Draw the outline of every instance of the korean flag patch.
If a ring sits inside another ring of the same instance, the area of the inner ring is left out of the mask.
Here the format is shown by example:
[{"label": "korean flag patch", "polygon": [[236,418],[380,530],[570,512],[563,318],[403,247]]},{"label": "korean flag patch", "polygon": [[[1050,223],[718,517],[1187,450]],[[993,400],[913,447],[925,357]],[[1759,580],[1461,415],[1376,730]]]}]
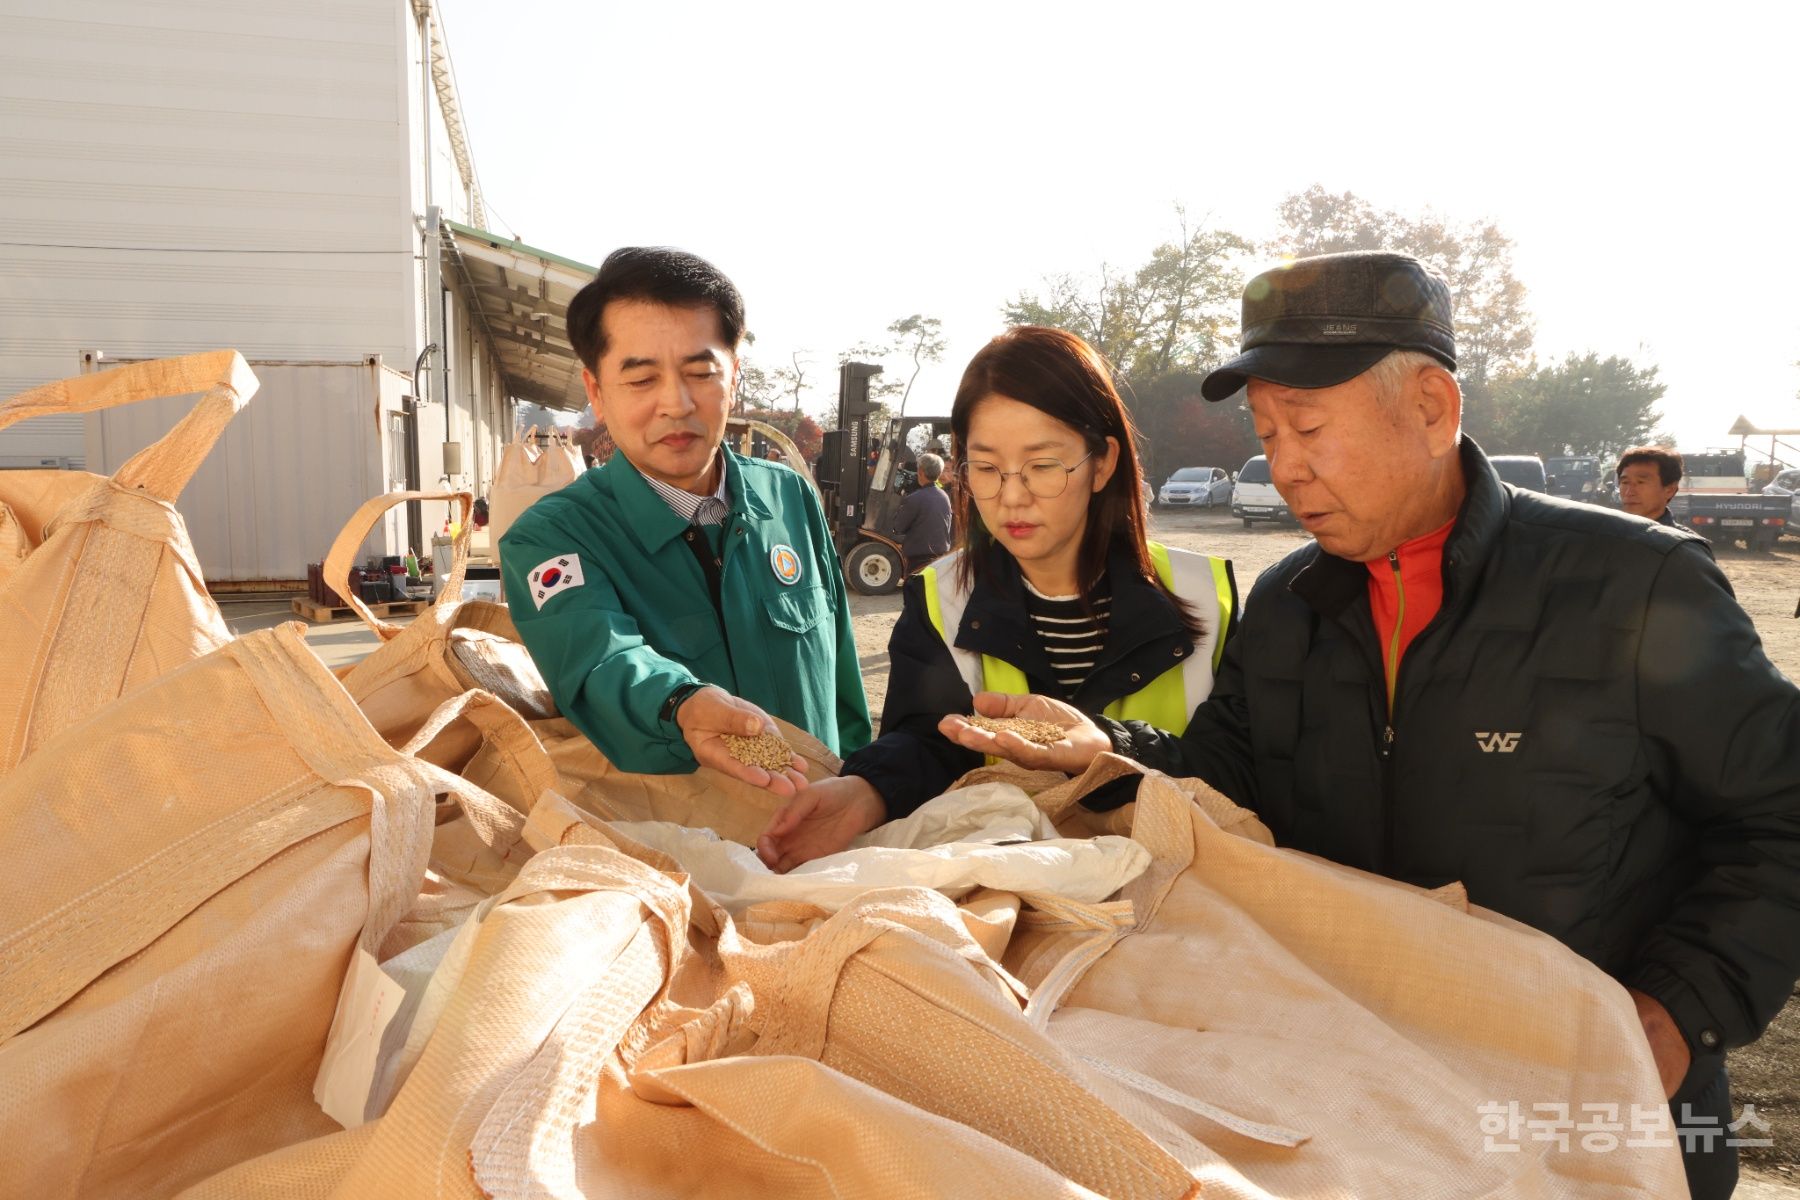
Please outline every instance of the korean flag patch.
[{"label": "korean flag patch", "polygon": [[529,575],[533,601],[537,609],[541,610],[547,602],[557,594],[580,587],[584,582],[578,555],[572,553],[549,559],[532,569]]}]

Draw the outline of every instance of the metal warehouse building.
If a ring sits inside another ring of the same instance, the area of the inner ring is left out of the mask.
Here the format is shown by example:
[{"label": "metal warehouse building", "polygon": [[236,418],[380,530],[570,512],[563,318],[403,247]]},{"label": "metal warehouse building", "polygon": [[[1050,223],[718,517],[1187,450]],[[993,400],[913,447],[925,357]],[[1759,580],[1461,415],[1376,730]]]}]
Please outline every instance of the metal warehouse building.
[{"label": "metal warehouse building", "polygon": [[[442,26],[430,0],[334,0],[272,7],[229,0],[67,0],[54,6],[0,0],[0,397],[87,369],[207,349],[237,348],[263,382],[180,502],[209,582],[229,587],[300,579],[362,499],[409,485],[488,489],[518,400],[571,409],[582,406],[579,365],[566,339],[566,305],[593,269],[489,232]],[[41,418],[0,431],[0,468],[60,466],[107,472],[171,425],[185,405],[170,400],[97,415]],[[417,505],[394,514],[364,548],[370,554],[426,545],[444,509]]]}]

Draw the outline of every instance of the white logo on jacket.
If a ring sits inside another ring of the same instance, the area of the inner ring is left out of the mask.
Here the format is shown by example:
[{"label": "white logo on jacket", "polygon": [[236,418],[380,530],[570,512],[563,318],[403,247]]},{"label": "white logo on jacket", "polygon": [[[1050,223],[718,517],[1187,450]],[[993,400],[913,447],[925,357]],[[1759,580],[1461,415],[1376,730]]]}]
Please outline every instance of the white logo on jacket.
[{"label": "white logo on jacket", "polygon": [[1479,746],[1484,753],[1513,753],[1523,736],[1522,732],[1497,732],[1477,731],[1474,735]]},{"label": "white logo on jacket", "polygon": [[539,611],[552,596],[582,586],[583,580],[579,556],[572,553],[548,559],[531,570],[529,577],[534,604]]}]

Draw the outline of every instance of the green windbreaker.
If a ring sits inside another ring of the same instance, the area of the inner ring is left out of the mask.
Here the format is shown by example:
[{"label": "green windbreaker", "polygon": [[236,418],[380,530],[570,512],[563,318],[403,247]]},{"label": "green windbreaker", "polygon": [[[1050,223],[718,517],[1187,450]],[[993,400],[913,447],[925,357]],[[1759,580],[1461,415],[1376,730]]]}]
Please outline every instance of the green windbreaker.
[{"label": "green windbreaker", "polygon": [[621,453],[527,510],[501,539],[504,585],[512,617],[563,714],[623,770],[647,773],[690,773],[696,764],[677,727],[659,714],[673,690],[691,682],[713,683],[812,733],[843,756],[869,742],[871,730],[841,570],[817,495],[802,476],[783,465],[743,457],[723,448],[730,512],[721,532],[723,628],[710,598],[706,577],[685,537],[689,529]]}]

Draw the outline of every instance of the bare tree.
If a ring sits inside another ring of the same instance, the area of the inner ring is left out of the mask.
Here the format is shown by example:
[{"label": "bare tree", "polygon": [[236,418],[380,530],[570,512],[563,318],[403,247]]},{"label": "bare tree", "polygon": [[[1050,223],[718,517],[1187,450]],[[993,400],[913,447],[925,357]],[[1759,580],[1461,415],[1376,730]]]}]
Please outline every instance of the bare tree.
[{"label": "bare tree", "polygon": [[1107,357],[1116,374],[1135,383],[1147,383],[1172,372],[1195,370],[1222,360],[1235,333],[1242,278],[1241,261],[1250,244],[1230,231],[1191,226],[1184,210],[1177,207],[1178,239],[1156,247],[1145,264],[1128,272],[1103,263],[1094,279],[1065,274],[1046,277],[1040,290],[1023,292],[1002,309],[1008,323],[1049,325],[1076,333]]}]

